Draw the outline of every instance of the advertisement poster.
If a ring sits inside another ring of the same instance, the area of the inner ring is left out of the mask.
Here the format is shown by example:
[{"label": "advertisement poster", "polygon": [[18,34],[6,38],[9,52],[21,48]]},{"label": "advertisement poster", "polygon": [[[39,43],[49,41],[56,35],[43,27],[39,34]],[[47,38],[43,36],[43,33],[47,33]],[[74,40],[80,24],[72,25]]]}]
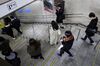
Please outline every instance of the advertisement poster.
[{"label": "advertisement poster", "polygon": [[45,10],[52,13],[54,9],[53,4],[54,6],[54,4],[53,0],[43,0]]}]

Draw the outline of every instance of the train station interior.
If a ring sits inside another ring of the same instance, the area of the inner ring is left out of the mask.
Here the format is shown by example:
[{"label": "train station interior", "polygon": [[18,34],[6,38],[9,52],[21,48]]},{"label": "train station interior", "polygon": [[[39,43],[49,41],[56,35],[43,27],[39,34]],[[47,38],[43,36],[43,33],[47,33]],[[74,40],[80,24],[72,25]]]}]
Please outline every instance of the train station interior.
[{"label": "train station interior", "polygon": [[[0,0],[0,37],[2,37],[8,40],[9,40],[9,44],[12,50],[18,54],[18,58],[19,57],[21,62],[19,66],[100,66],[100,11],[100,0]],[[56,11],[58,10],[56,10],[59,5],[64,9],[64,17],[62,25],[64,27],[62,28],[59,27],[61,34],[59,35],[58,42],[57,44],[53,45],[50,44],[50,29],[51,23],[54,19],[55,22],[57,18]],[[64,53],[61,57],[57,55],[61,52],[60,51],[61,47],[63,46],[60,39],[64,35],[66,31],[71,31],[74,37],[74,41],[70,51],[73,55],[73,57],[69,57],[69,56],[65,51]],[[94,36],[91,37],[95,43],[93,44],[91,44],[89,39],[85,40],[80,39],[86,35],[85,31],[87,28],[87,27],[91,20],[91,18],[89,18],[89,13],[91,12],[95,13],[96,17],[98,17],[98,20],[97,25],[98,29]],[[16,29],[12,28],[14,36],[13,38],[7,34],[4,34],[2,29],[6,26],[5,21],[4,23],[6,17],[9,17],[10,19],[10,16],[14,16],[16,18],[20,20],[20,25],[21,23],[20,29],[22,32],[21,34],[16,31]],[[45,59],[41,59],[39,58],[37,59],[31,58],[30,54],[27,51],[27,46],[29,45],[29,41],[32,37],[33,38],[41,43],[41,52],[44,58]],[[5,56],[6,55],[3,55],[1,49],[0,52],[0,66],[15,66],[6,61]],[[0,38],[0,40],[0,47],[2,43]]]}]

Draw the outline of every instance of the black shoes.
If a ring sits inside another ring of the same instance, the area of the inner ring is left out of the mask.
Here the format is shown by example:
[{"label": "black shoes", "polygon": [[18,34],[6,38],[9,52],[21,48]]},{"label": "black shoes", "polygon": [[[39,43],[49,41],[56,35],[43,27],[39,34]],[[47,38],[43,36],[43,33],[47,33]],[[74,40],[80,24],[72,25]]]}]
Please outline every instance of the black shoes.
[{"label": "black shoes", "polygon": [[62,55],[58,53],[56,54],[61,57]]},{"label": "black shoes", "polygon": [[69,55],[69,57],[73,57],[73,55]]},{"label": "black shoes", "polygon": [[84,41],[86,40],[84,38],[80,38]]},{"label": "black shoes", "polygon": [[62,27],[61,25],[60,28],[64,29],[63,25]]},{"label": "black shoes", "polygon": [[43,56],[39,56],[41,57],[39,58],[44,60],[44,57]]}]

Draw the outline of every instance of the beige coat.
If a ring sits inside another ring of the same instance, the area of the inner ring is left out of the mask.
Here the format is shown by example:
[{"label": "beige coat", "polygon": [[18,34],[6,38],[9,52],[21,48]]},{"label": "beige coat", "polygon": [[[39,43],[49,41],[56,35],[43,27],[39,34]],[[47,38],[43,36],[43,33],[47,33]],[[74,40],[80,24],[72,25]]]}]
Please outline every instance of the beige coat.
[{"label": "beige coat", "polygon": [[56,44],[59,38],[59,36],[61,33],[60,29],[56,30],[53,30],[53,28],[51,26],[49,31],[50,33],[50,45]]}]

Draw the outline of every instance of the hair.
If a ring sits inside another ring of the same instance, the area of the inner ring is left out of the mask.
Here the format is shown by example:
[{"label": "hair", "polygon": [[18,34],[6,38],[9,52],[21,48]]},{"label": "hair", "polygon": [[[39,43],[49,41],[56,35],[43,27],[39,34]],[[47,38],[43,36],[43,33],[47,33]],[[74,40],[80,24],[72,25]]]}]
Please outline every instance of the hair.
[{"label": "hair", "polygon": [[34,46],[36,50],[37,49],[40,47],[40,42],[35,40],[36,39],[31,38],[30,40],[29,38],[29,44],[30,46]]},{"label": "hair", "polygon": [[16,18],[12,15],[9,17],[12,19]]},{"label": "hair", "polygon": [[59,28],[58,24],[54,21],[51,22],[51,24],[54,31],[54,29],[58,30]]},{"label": "hair", "polygon": [[65,35],[68,37],[72,35],[72,32],[70,31],[65,31]]},{"label": "hair", "polygon": [[11,19],[8,17],[4,18],[4,22],[6,26],[7,25],[11,22]]},{"label": "hair", "polygon": [[91,12],[89,14],[90,19],[91,17],[95,17],[95,13]]}]

